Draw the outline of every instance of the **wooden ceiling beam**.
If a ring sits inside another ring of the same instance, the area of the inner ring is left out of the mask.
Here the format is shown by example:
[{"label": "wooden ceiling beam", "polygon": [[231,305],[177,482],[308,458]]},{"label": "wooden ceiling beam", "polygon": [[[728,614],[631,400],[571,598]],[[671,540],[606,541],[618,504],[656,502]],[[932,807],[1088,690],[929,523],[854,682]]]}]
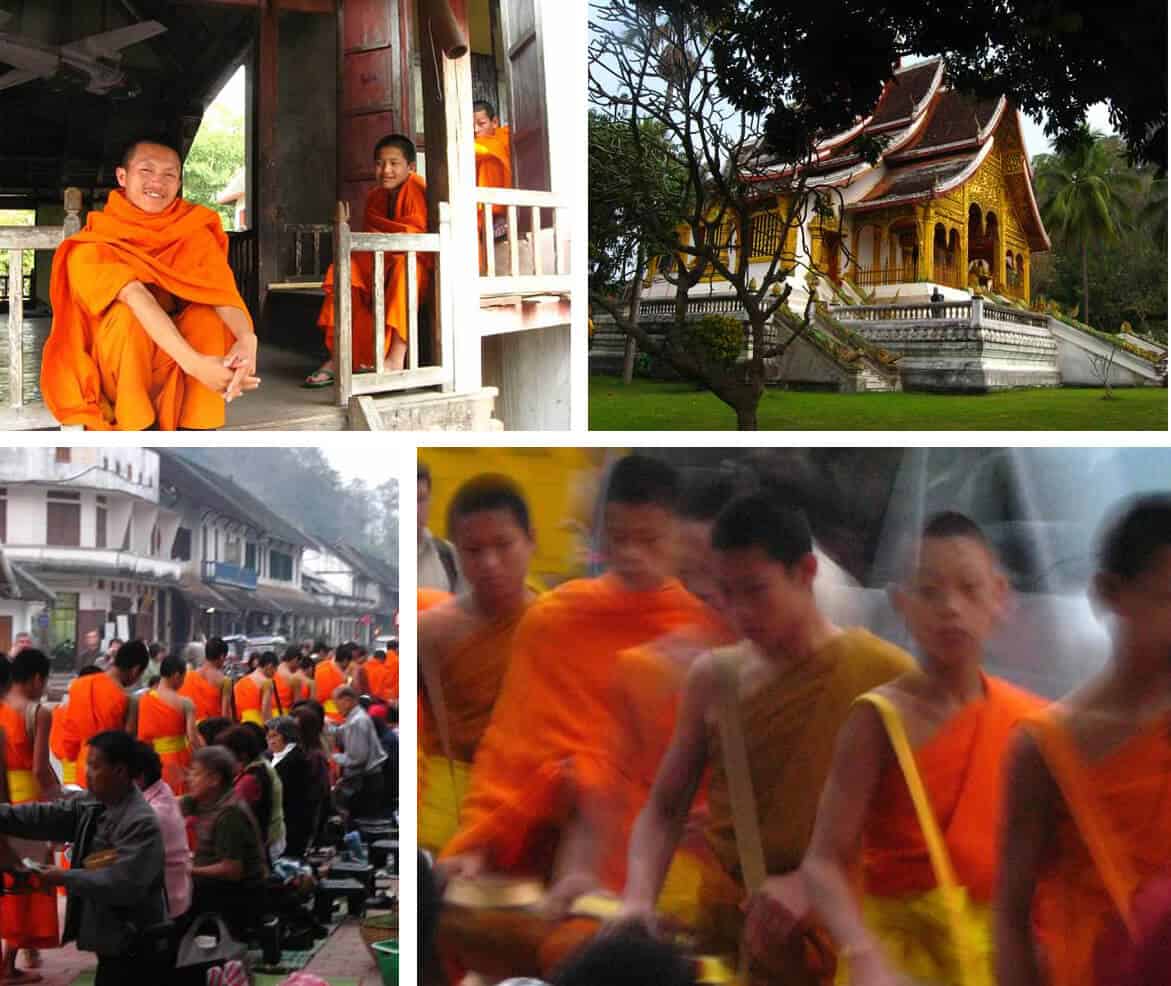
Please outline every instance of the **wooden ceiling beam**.
[{"label": "wooden ceiling beam", "polygon": [[337,0],[173,0],[173,2],[195,6],[228,6],[240,8],[263,9],[271,6],[283,11],[323,14],[335,14],[337,9]]}]

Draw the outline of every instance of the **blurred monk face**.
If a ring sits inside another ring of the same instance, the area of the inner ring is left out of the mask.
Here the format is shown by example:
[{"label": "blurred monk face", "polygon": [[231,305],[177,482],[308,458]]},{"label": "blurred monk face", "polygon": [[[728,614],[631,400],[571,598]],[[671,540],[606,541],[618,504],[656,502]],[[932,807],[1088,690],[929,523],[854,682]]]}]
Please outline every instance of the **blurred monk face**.
[{"label": "blurred monk face", "polygon": [[993,555],[983,543],[971,537],[930,537],[921,541],[918,560],[907,582],[895,591],[894,602],[925,658],[941,666],[981,662],[987,642],[1002,622],[1008,601],[1008,583]]},{"label": "blurred monk face", "polygon": [[1171,546],[1165,546],[1157,551],[1143,571],[1126,580],[1114,575],[1100,575],[1097,580],[1097,593],[1116,616],[1122,645],[1136,657],[1153,667],[1171,665]]},{"label": "blurred monk face", "polygon": [[524,593],[525,581],[535,544],[531,533],[523,529],[514,513],[507,509],[494,509],[469,513],[459,518],[450,533],[459,557],[461,569],[477,601],[486,608],[491,609],[513,602]]},{"label": "blurred monk face", "polygon": [[381,188],[388,190],[395,190],[405,183],[410,174],[415,172],[415,164],[408,161],[400,147],[383,147],[379,151],[375,161],[375,179]]},{"label": "blurred monk face", "polygon": [[816,557],[810,553],[788,566],[769,555],[763,547],[755,546],[714,552],[716,572],[723,602],[723,614],[742,636],[750,640],[766,653],[784,652],[814,612],[813,582],[817,571]]},{"label": "blurred monk face", "polygon": [[673,512],[658,504],[630,504],[613,502],[606,505],[603,551],[609,569],[631,591],[645,591],[657,588],[676,574],[678,522]]},{"label": "blurred monk face", "polygon": [[178,156],[173,150],[161,145],[144,142],[135,147],[126,165],[115,169],[116,177],[129,202],[144,212],[155,214],[165,211],[178,197],[181,181],[181,163]]},{"label": "blurred monk face", "polygon": [[490,117],[486,110],[476,110],[473,116],[475,137],[489,137],[494,135],[499,125],[499,118]]},{"label": "blurred monk face", "polygon": [[721,599],[715,568],[715,557],[711,545],[712,523],[700,520],[684,519],[679,522],[678,576],[688,590],[706,604],[716,610],[720,609]]}]

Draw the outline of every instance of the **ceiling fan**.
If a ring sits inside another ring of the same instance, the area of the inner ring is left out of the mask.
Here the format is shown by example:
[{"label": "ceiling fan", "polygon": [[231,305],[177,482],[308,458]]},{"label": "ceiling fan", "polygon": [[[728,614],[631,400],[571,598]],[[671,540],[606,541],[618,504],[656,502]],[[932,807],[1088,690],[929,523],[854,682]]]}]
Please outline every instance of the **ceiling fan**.
[{"label": "ceiling fan", "polygon": [[[0,75],[0,91],[38,79],[50,79],[63,72],[78,79],[89,93],[126,98],[136,95],[139,91],[120,68],[122,50],[165,32],[168,28],[153,20],[89,36],[64,45],[51,45],[29,38],[0,31],[0,62],[12,66],[12,70]],[[11,18],[11,14],[0,10],[0,27]]]}]

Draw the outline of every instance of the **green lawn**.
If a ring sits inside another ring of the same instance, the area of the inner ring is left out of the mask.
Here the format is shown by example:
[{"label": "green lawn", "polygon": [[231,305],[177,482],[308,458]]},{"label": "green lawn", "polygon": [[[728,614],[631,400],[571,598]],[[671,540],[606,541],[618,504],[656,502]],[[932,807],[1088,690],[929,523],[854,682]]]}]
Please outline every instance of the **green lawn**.
[{"label": "green lawn", "polygon": [[[764,394],[758,413],[760,430],[1152,430],[1167,431],[1169,394],[1162,388],[1114,390],[1114,400],[1105,400],[1100,389],[1021,389],[984,395],[946,395],[911,393],[845,394],[769,390]],[[637,380],[627,387],[616,377],[591,376],[589,423],[591,430],[735,430],[735,416],[729,407],[712,395],[686,383]]]}]

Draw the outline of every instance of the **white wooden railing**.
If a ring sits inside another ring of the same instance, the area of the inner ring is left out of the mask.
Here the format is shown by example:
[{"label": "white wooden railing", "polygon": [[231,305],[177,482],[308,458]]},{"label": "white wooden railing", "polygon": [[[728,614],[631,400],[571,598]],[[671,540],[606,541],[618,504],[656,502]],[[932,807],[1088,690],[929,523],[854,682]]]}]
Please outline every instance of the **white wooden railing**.
[{"label": "white wooden railing", "polygon": [[[481,218],[484,258],[478,284],[480,297],[510,295],[569,294],[572,287],[569,259],[570,249],[569,204],[550,192],[510,188],[476,187],[474,193],[477,211]],[[494,207],[504,207],[506,211],[506,235],[499,244],[495,239]],[[531,228],[522,236],[519,232],[519,211],[528,210]],[[542,226],[542,210],[554,210],[552,226]]]},{"label": "white wooden railing", "polygon": [[40,226],[0,227],[0,251],[6,251],[8,258],[8,313],[7,318],[8,402],[0,421],[0,427],[43,427],[57,424],[47,410],[41,407],[35,416],[29,409],[24,386],[24,342],[23,255],[26,250],[55,250],[66,237],[79,231],[82,196],[78,188],[67,188],[64,193],[65,219],[62,226]]},{"label": "white wooden railing", "polygon": [[[413,234],[352,232],[348,204],[339,201],[334,233],[335,396],[339,406],[348,406],[352,397],[437,385],[449,390],[453,380],[452,358],[454,314],[452,301],[455,287],[444,274],[444,258],[450,253],[451,235],[450,205],[444,202],[439,203],[439,229],[437,233]],[[373,278],[374,368],[369,372],[355,372],[353,364],[353,342],[351,302],[351,261],[353,253],[373,252]],[[405,253],[407,298],[407,353],[403,370],[387,370],[385,364],[386,335],[385,252]],[[434,317],[440,328],[440,366],[418,366],[419,300],[416,276],[419,253],[434,254],[438,305]]]}]

